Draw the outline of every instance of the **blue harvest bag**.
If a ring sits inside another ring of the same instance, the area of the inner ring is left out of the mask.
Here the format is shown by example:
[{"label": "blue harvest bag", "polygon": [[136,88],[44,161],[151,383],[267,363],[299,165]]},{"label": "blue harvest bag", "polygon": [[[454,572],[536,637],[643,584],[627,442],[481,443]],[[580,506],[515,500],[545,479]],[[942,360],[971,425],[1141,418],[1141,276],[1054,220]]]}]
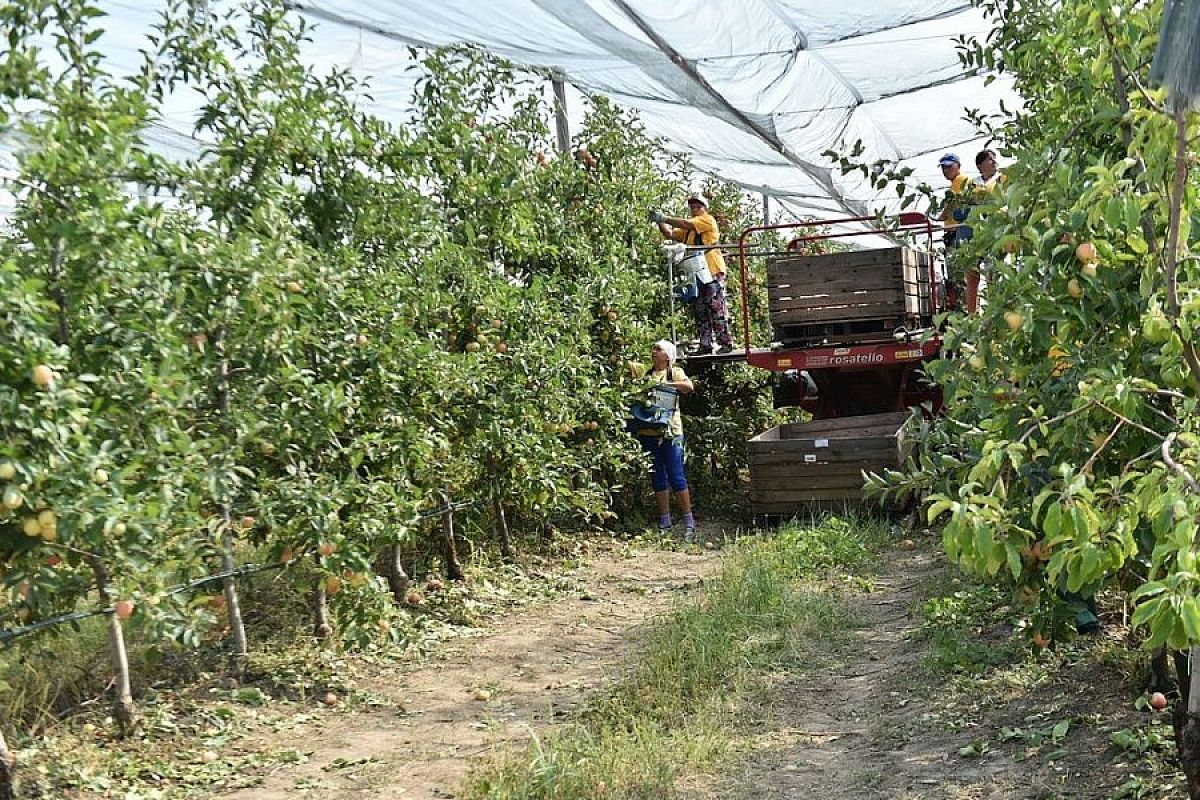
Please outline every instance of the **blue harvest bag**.
[{"label": "blue harvest bag", "polygon": [[665,436],[677,406],[679,393],[672,387],[661,385],[652,389],[650,401],[635,403],[629,407],[629,417],[626,421],[626,429],[629,433],[640,436],[658,437]]}]

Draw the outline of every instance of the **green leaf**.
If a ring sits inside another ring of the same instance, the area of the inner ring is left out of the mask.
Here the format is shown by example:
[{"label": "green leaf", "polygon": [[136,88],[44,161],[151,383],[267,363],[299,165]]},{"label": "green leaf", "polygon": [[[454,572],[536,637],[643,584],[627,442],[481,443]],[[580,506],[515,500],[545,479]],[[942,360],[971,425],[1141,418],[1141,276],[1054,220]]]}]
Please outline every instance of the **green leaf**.
[{"label": "green leaf", "polygon": [[1006,542],[1005,546],[1007,563],[1009,568],[1010,573],[1014,581],[1019,581],[1023,569],[1023,565],[1019,550],[1010,542]]},{"label": "green leaf", "polygon": [[927,512],[927,524],[932,525],[942,514],[951,509],[957,504],[955,501],[943,498],[935,501],[930,506]]},{"label": "green leaf", "polygon": [[1180,617],[1190,645],[1200,643],[1200,604],[1195,596],[1188,596],[1183,598],[1180,609]]},{"label": "green leaf", "polygon": [[1052,540],[1057,538],[1061,532],[1062,516],[1062,505],[1058,502],[1054,502],[1047,507],[1045,516],[1042,523],[1042,530],[1046,534],[1047,538]]}]

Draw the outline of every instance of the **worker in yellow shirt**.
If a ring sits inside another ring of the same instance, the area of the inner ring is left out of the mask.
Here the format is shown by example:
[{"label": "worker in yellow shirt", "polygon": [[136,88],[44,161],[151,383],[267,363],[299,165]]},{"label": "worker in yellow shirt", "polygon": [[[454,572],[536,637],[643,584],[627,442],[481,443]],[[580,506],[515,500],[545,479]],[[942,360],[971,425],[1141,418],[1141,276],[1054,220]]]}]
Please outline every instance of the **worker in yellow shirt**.
[{"label": "worker in yellow shirt", "polygon": [[[715,342],[718,353],[730,352],[732,345],[725,292],[726,266],[721,250],[713,247],[704,251],[709,274],[698,279],[695,313],[699,331],[699,346],[696,354],[712,354]],[[720,232],[716,221],[709,212],[707,199],[698,192],[688,197],[689,218],[667,217],[657,210],[650,213],[650,220],[657,224],[663,236],[693,247],[716,245],[720,240]]]},{"label": "worker in yellow shirt", "polygon": [[976,166],[980,174],[979,184],[978,188],[981,200],[1002,185],[1005,180],[1004,174],[999,171],[996,151],[989,149],[985,149],[978,152],[975,157]]},{"label": "worker in yellow shirt", "polygon": [[969,268],[964,271],[958,269],[952,254],[954,248],[971,238],[974,229],[963,223],[967,218],[973,200],[971,179],[962,171],[960,158],[954,152],[947,152],[940,158],[938,163],[943,175],[950,184],[942,209],[941,218],[943,222],[947,264],[954,284],[958,285],[960,275],[964,280],[966,292],[965,304],[967,313],[975,313],[977,308],[979,276],[978,270]]},{"label": "worker in yellow shirt", "polygon": [[[1004,174],[999,171],[996,151],[984,148],[975,155],[975,163],[979,173],[979,178],[971,182],[965,191],[969,191],[971,195],[970,201],[973,205],[987,202],[991,194],[1001,187],[1005,179]],[[965,306],[967,313],[974,314],[978,311],[981,280],[981,267],[968,267],[965,272]]]},{"label": "worker in yellow shirt", "polygon": [[941,156],[938,163],[943,175],[950,184],[942,210],[941,217],[944,227],[944,241],[947,248],[951,248],[970,238],[970,228],[962,224],[966,217],[971,199],[969,192],[973,181],[961,170],[961,161],[955,153],[949,152]]}]

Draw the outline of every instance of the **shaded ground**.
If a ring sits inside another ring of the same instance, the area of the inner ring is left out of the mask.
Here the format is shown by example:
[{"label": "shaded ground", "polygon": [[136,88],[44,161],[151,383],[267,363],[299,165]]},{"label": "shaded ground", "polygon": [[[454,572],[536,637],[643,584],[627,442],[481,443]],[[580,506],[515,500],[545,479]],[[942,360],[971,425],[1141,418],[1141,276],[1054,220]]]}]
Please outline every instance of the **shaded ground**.
[{"label": "shaded ground", "polygon": [[275,767],[258,786],[219,796],[233,800],[272,800],[295,797],[409,799],[453,797],[472,760],[499,744],[528,739],[531,733],[574,711],[600,688],[618,678],[632,654],[644,626],[685,599],[720,562],[718,552],[637,551],[633,558],[615,549],[594,558],[579,571],[584,590],[504,617],[479,637],[460,641],[402,675],[398,683],[368,687],[377,707],[323,715],[273,738],[271,749],[294,749],[303,755],[302,762]]}]

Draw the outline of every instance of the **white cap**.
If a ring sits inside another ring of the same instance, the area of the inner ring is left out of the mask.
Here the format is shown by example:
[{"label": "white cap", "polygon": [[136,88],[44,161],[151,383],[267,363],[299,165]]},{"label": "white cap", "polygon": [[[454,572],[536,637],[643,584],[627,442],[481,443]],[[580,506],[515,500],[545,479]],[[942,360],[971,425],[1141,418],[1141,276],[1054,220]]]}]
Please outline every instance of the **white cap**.
[{"label": "white cap", "polygon": [[662,350],[667,355],[668,359],[669,365],[673,365],[676,360],[677,354],[676,345],[668,340],[663,339],[656,342],[654,346]]},{"label": "white cap", "polygon": [[688,203],[695,202],[699,202],[707,208],[708,206],[708,200],[699,192],[693,192],[689,194],[687,201]]}]

